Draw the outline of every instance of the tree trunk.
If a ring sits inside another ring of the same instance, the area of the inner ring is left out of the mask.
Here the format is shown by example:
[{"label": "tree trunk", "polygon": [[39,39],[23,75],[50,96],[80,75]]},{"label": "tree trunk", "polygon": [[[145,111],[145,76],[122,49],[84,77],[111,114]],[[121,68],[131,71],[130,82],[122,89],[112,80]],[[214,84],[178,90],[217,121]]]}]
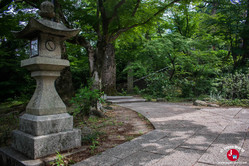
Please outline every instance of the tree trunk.
[{"label": "tree trunk", "polygon": [[116,95],[117,91],[116,90],[116,67],[115,54],[115,50],[113,44],[109,43],[104,46],[105,47],[101,58],[102,62],[101,67],[101,78],[102,88],[101,88],[104,93],[108,95]]},{"label": "tree trunk", "polygon": [[[56,85],[55,83],[56,89],[59,95],[63,101],[67,106],[71,106],[70,101],[74,94],[74,89],[72,81],[72,76],[71,72],[70,67],[66,67],[66,68],[62,70],[61,75],[56,81]],[[65,44],[62,44],[62,59],[67,59],[68,61],[68,57],[66,53],[66,49]]]},{"label": "tree trunk", "polygon": [[[127,92],[129,93],[133,93],[133,69],[129,69],[127,73]],[[127,65],[130,65],[130,61],[129,64]]]}]

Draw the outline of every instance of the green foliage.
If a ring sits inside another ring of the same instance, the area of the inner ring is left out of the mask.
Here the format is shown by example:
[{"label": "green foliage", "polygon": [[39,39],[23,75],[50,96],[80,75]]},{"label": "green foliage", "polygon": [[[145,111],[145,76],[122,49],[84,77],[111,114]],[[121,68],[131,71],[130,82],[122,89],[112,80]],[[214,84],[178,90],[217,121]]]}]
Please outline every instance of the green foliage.
[{"label": "green foliage", "polygon": [[62,166],[66,165],[64,163],[64,159],[63,161],[64,157],[65,156],[61,155],[57,150],[57,153],[55,163],[57,166]]},{"label": "green foliage", "polygon": [[90,111],[91,107],[96,107],[97,103],[97,101],[102,102],[104,102],[102,98],[100,97],[104,94],[103,93],[96,89],[91,89],[91,83],[89,87],[86,87],[86,86],[79,89],[75,96],[76,97],[73,97],[71,101],[76,107],[74,111],[74,116],[75,116],[80,113],[82,113],[84,115],[88,116],[90,115]]},{"label": "green foliage", "polygon": [[152,75],[146,79],[147,83],[147,87],[144,91],[144,93],[149,94],[157,98],[158,97],[168,98],[175,97],[179,95],[179,93],[177,93],[177,88],[174,82],[169,80],[169,77],[167,73],[157,73]]},{"label": "green foliage", "polygon": [[90,78],[89,72],[90,74],[89,67],[89,62],[87,54],[84,49],[83,49],[79,46],[71,44],[67,42],[66,41],[68,60],[69,58],[70,63],[70,67],[72,75],[72,79],[73,85],[75,89],[79,89],[82,84],[87,84],[87,80],[91,79]]},{"label": "green foliage", "polygon": [[72,164],[76,164],[75,163],[73,160],[69,160],[64,156],[57,151],[55,152],[57,153],[55,161],[48,163],[52,166],[68,166]]},{"label": "green foliage", "polygon": [[[0,119],[0,146],[8,146],[10,142],[10,140],[12,136],[12,130],[16,130],[18,128],[19,122],[19,114],[16,112],[9,112],[11,113],[4,115],[6,114],[1,114]],[[2,109],[1,110],[2,112]]]},{"label": "green foliage", "polygon": [[99,143],[99,141],[98,141],[100,136],[104,134],[101,132],[96,131],[92,133],[87,135],[82,138],[82,143],[87,144],[91,144],[90,147],[91,153],[94,154],[97,147],[98,147]]},{"label": "green foliage", "polygon": [[[118,40],[114,41],[116,54],[117,74],[117,83],[123,84],[126,80],[128,71],[133,70],[134,79],[138,79],[142,77],[147,76],[161,69],[168,68],[158,73],[150,76],[146,78],[147,88],[142,92],[155,97],[160,97],[168,99],[180,96],[183,97],[196,97],[210,93],[214,96],[229,98],[246,98],[247,88],[242,82],[235,79],[243,79],[243,82],[247,82],[246,77],[238,76],[228,76],[237,68],[248,68],[248,23],[248,1],[243,1],[235,5],[226,0],[205,2],[197,0],[193,1],[181,1],[175,5],[168,9],[166,13],[162,12],[145,24],[141,24],[171,1],[162,2],[157,0],[145,1],[141,1],[136,11],[137,0],[126,0],[119,8],[115,8],[120,1],[113,0],[103,1],[103,5],[91,0],[80,1],[60,0],[58,1],[67,21],[68,27],[78,28],[82,29],[80,35],[84,37],[86,41],[90,41],[91,46],[95,49],[104,38],[108,42],[112,41],[111,37],[115,36],[120,29],[127,32],[120,35]],[[16,40],[11,31],[19,31],[24,27],[19,21],[27,21],[31,16],[37,17],[32,10],[26,3],[19,2],[13,2],[0,10],[0,68],[2,75],[0,82],[1,93],[0,98],[1,102],[10,98],[11,100],[21,97],[30,98],[34,90],[35,82],[30,76],[29,72],[19,66],[21,60],[28,58],[28,41]],[[73,82],[77,90],[82,84],[86,85],[89,78],[89,65],[87,51],[82,46],[84,42],[77,46],[66,42],[68,57],[70,61]],[[96,105],[95,101],[100,99],[100,92],[85,87],[80,89],[73,101],[76,106],[75,114],[82,112],[87,115],[90,107]],[[126,27],[140,23],[141,25],[126,31]],[[102,9],[106,10],[104,14],[98,11],[98,5],[102,5]],[[212,86],[221,82],[225,85],[222,87]],[[40,6],[41,0],[32,2],[37,6]],[[122,90],[125,92],[124,86],[120,86]],[[136,89],[137,93],[141,93],[140,89]],[[221,75],[228,75],[223,78],[220,78]],[[224,79],[219,82],[215,79]],[[58,5],[56,13],[60,10]],[[220,92],[215,92],[215,88]],[[233,84],[231,80],[236,81]],[[108,22],[108,25],[103,25]]]},{"label": "green foliage", "polygon": [[218,101],[219,104],[225,106],[238,106],[249,107],[249,99],[222,99]]},{"label": "green foliage", "polygon": [[92,155],[93,154],[94,154],[96,149],[99,144],[98,138],[99,140],[98,136],[97,138],[92,140],[92,145],[90,147]]},{"label": "green foliage", "polygon": [[214,85],[213,93],[218,94],[222,96],[222,98],[229,99],[248,99],[249,97],[249,74],[245,74],[238,72],[233,73],[235,74],[227,74],[227,75],[216,80],[213,85]]},{"label": "green foliage", "polygon": [[83,137],[82,138],[82,143],[89,144],[91,144],[93,141],[94,140],[98,139],[102,134],[103,136],[103,133],[99,132],[95,131],[97,132],[94,132]]},{"label": "green foliage", "polygon": [[143,92],[151,95],[156,98],[159,97],[168,99],[181,96],[182,97],[191,97],[198,96],[202,94],[209,94],[211,90],[211,86],[213,79],[217,77],[222,71],[227,71],[231,65],[230,61],[225,61],[223,57],[227,56],[227,51],[224,50],[214,51],[209,50],[205,51],[191,49],[197,45],[191,38],[186,38],[178,33],[172,33],[168,34],[161,38],[149,41],[145,44],[144,48],[141,52],[141,57],[146,57],[143,61],[139,60],[139,62],[146,65],[140,65],[148,71],[153,71],[158,70],[159,73],[154,73],[150,75],[146,78],[146,82],[147,88]]},{"label": "green foliage", "polygon": [[28,46],[28,42],[15,38],[12,31],[17,31],[21,30],[24,26],[19,21],[27,21],[29,16],[33,16],[32,9],[26,10],[22,10],[27,6],[22,3],[14,4],[13,2],[5,7],[0,9],[0,25],[1,29],[0,34],[0,69],[1,73],[0,84],[1,91],[0,96],[0,102],[3,102],[9,99],[15,100],[21,96],[23,98],[30,98],[34,90],[35,82],[30,76],[30,72],[25,69],[20,67],[20,61],[24,59],[28,58],[28,54],[27,50]]}]

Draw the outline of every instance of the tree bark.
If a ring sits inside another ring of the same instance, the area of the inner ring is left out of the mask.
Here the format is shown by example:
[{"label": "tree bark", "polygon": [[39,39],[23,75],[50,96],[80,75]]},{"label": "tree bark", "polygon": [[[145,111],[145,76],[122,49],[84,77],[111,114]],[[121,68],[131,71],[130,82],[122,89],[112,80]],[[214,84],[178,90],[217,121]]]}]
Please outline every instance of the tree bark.
[{"label": "tree bark", "polygon": [[115,50],[113,44],[109,43],[105,46],[104,51],[104,53],[102,57],[102,67],[101,74],[102,90],[105,94],[110,95],[116,95],[117,91],[116,90],[116,67],[115,54]]},{"label": "tree bark", "polygon": [[[133,69],[129,69],[127,73],[127,92],[129,93],[133,93]],[[130,63],[129,61],[129,63],[128,66]]]}]

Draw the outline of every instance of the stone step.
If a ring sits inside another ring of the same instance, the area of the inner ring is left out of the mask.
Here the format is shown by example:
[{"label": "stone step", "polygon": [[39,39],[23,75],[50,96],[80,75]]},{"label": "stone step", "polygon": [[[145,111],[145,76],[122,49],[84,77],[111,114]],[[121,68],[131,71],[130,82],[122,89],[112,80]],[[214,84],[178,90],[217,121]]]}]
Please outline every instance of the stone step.
[{"label": "stone step", "polygon": [[105,99],[109,100],[114,100],[127,99],[131,99],[134,97],[132,96],[106,96],[108,97]]},{"label": "stone step", "polygon": [[142,99],[133,98],[129,99],[122,99],[116,100],[118,99],[112,100],[105,100],[109,103],[115,104],[128,103],[141,102],[145,102],[146,100],[147,99]]}]

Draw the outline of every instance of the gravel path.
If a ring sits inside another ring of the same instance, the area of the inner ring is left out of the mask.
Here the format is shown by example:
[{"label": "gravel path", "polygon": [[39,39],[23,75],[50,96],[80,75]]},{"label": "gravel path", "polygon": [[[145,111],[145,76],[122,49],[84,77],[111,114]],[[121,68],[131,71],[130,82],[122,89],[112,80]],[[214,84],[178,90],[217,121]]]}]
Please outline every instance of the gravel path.
[{"label": "gravel path", "polygon": [[[154,126],[155,130],[133,140],[117,146],[102,153],[74,165],[75,166],[148,166],[183,166],[228,165],[249,165],[249,109],[237,108],[199,108],[194,106],[169,103],[144,102],[140,103],[136,103],[118,104],[121,106],[129,108],[144,115]],[[232,155],[234,157],[236,161],[230,161],[228,158],[232,159]],[[235,156],[237,150],[240,155]]]}]

